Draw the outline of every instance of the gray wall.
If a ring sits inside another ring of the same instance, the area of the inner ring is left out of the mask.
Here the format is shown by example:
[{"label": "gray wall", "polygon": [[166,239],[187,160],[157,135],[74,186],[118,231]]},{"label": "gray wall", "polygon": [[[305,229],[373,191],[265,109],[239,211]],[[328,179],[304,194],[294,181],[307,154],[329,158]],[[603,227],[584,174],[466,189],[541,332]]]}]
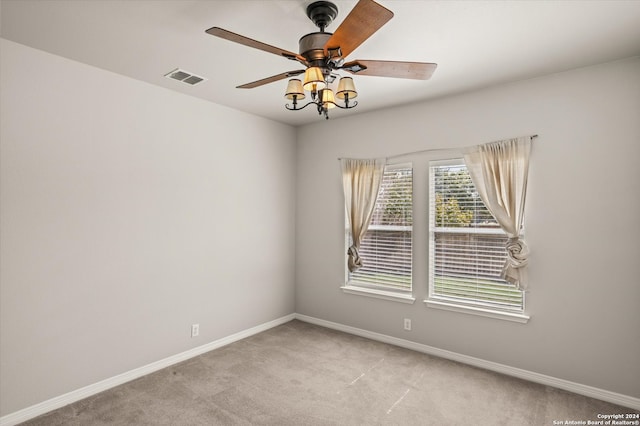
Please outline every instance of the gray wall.
[{"label": "gray wall", "polygon": [[[1,416],[294,312],[295,129],[2,40],[1,97],[2,123],[1,131],[0,228],[1,288],[0,414]],[[200,337],[190,338],[190,324],[200,323]]]},{"label": "gray wall", "polygon": [[[640,282],[637,269],[640,252],[640,167],[640,59],[635,59],[586,68],[433,101],[309,125],[299,130],[297,162],[296,309],[298,313],[368,330],[630,396],[640,397]],[[414,183],[414,295],[418,300],[412,305],[343,293],[339,288],[344,279],[344,211],[338,157],[364,157],[388,156],[422,149],[466,146],[529,134],[540,134],[533,146],[526,214],[526,234],[532,253],[530,260],[530,291],[527,296],[528,325],[429,308],[422,303],[427,293],[428,254],[427,219],[427,178],[425,165],[434,155],[425,154],[406,157],[417,165]],[[413,319],[413,332],[402,331],[403,318]],[[365,97],[376,95],[363,93],[358,100],[365,104]]]}]

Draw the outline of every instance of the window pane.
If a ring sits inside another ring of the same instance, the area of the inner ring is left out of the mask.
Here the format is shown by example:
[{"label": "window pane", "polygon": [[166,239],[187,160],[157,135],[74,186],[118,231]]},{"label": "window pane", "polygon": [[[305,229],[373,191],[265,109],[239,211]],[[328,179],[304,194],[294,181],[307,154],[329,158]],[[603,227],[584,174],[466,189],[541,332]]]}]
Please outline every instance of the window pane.
[{"label": "window pane", "polygon": [[357,271],[349,275],[350,284],[373,286],[399,290],[411,291],[412,263],[412,168],[406,167],[388,166],[385,170],[371,224],[361,244],[360,253],[363,259],[363,267]]},{"label": "window pane", "polygon": [[496,220],[488,210],[479,196],[465,166],[458,165],[456,166],[443,166],[432,168],[433,185],[435,194],[435,225],[441,227],[459,227],[480,226],[488,228],[500,228]]},{"label": "window pane", "polygon": [[522,312],[523,308],[523,293],[499,277],[507,255],[505,247],[507,238],[478,195],[462,160],[453,164],[433,165],[430,169],[430,292],[429,297],[467,305]]}]

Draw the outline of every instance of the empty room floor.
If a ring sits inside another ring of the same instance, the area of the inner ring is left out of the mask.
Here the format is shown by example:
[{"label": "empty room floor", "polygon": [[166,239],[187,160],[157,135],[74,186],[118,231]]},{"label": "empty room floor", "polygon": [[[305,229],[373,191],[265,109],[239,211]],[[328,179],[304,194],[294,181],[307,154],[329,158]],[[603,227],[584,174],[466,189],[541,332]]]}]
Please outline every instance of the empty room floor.
[{"label": "empty room floor", "polygon": [[552,425],[556,422],[599,420],[598,414],[638,413],[631,409],[447,360],[295,320],[196,357],[41,416],[23,424],[31,425],[353,425]]}]

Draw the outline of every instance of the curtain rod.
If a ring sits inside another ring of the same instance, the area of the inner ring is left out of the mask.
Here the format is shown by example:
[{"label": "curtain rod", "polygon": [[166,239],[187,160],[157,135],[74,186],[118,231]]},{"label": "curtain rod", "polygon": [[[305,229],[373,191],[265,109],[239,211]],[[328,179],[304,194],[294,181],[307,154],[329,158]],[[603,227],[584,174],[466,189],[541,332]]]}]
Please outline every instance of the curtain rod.
[{"label": "curtain rod", "polygon": [[[430,152],[437,152],[455,150],[462,150],[467,149],[473,146],[466,146],[468,147],[452,148],[434,148],[414,151],[385,157],[386,160],[402,157],[409,155]],[[531,141],[539,136],[536,134],[530,136]],[[339,157],[338,160],[342,160],[344,158]]]}]

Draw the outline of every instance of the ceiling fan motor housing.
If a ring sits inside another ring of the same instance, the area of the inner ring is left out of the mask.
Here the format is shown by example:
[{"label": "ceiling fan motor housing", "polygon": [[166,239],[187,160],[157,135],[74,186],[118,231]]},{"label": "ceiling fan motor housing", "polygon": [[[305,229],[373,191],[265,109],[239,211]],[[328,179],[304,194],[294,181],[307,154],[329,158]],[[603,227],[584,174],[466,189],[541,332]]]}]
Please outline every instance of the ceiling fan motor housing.
[{"label": "ceiling fan motor housing", "polygon": [[299,53],[313,66],[323,66],[325,62],[324,46],[332,35],[332,33],[322,32],[315,32],[303,36],[299,41]]}]

